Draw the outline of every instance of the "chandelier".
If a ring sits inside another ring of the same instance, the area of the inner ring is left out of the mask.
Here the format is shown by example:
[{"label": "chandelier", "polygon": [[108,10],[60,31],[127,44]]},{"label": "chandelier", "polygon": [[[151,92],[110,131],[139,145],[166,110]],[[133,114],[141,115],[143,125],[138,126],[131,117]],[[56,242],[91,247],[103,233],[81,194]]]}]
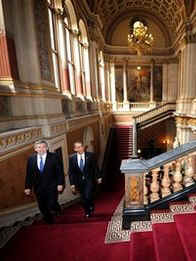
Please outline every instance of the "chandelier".
[{"label": "chandelier", "polygon": [[132,49],[136,50],[138,55],[141,55],[151,50],[154,39],[151,33],[149,33],[149,30],[147,26],[143,21],[139,20],[132,21],[131,19],[129,26],[130,28],[130,32],[128,35],[128,45],[130,49]]}]

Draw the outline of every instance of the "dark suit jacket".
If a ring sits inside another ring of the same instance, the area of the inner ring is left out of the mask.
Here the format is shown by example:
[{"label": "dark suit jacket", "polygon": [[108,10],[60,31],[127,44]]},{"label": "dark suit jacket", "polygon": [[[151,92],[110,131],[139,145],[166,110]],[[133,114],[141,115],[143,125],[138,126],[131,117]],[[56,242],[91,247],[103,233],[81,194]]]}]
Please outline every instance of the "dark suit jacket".
[{"label": "dark suit jacket", "polygon": [[57,189],[58,184],[59,185],[64,185],[65,183],[63,167],[63,165],[56,153],[47,152],[46,160],[45,163],[43,173],[40,173],[39,169],[37,165],[37,155],[36,153],[30,156],[28,160],[27,167],[26,176],[25,187],[26,189],[30,189],[34,188],[34,191],[37,192],[44,189],[46,190]]},{"label": "dark suit jacket", "polygon": [[101,174],[97,165],[97,162],[94,153],[89,152],[85,152],[85,163],[83,173],[80,169],[78,165],[77,157],[77,153],[74,154],[70,157],[69,162],[69,173],[70,185],[75,185],[76,187],[80,187],[80,184],[85,181],[90,181],[94,183],[97,180],[95,179],[101,178]]}]

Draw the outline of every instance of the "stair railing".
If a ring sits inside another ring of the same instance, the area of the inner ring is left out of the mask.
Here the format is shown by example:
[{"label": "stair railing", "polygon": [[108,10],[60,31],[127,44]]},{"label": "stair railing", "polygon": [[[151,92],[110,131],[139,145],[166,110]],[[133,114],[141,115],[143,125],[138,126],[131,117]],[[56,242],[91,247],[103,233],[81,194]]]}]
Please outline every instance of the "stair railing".
[{"label": "stair railing", "polygon": [[163,113],[170,111],[175,111],[176,109],[176,103],[172,102],[168,102],[170,103],[166,103],[156,107],[152,109],[140,114],[135,116],[136,123],[141,123],[152,118],[157,116]]},{"label": "stair railing", "polygon": [[147,160],[137,159],[133,159],[123,160],[121,164],[121,170],[125,175],[125,207],[126,211],[136,209],[143,209],[150,206],[150,205],[157,206],[161,204],[163,200],[173,200],[178,197],[182,193],[188,191],[190,192],[192,188],[196,189],[196,141],[192,141],[176,148]]}]

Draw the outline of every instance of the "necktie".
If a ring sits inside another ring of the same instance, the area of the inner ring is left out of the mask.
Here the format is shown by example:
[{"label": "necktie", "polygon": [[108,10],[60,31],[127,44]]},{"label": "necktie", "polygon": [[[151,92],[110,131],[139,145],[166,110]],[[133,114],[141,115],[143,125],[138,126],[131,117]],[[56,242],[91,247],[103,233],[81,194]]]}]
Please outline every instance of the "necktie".
[{"label": "necktie", "polygon": [[40,156],[40,171],[42,174],[44,167],[44,165],[42,156]]},{"label": "necktie", "polygon": [[84,166],[84,163],[82,157],[80,159],[80,168],[83,173]]}]

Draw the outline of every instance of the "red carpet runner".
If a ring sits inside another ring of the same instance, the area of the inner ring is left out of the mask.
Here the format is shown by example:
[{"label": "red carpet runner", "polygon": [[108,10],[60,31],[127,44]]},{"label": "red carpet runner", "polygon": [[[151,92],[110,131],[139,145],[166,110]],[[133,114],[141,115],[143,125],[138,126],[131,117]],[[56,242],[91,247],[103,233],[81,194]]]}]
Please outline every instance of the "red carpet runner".
[{"label": "red carpet runner", "polygon": [[[95,216],[89,219],[83,218],[83,212],[79,204],[75,205],[64,210],[63,215],[57,218],[55,225],[47,225],[40,222],[31,226],[22,229],[4,248],[0,250],[0,260],[5,261],[39,261],[43,260],[50,261],[92,261],[146,261],[196,261],[196,213],[182,213],[180,214],[174,213],[173,220],[165,223],[158,222],[152,224],[152,231],[144,232],[132,232],[130,242],[107,244],[104,243],[107,226],[108,222],[117,206],[124,193],[118,186],[112,191],[103,193],[96,201],[96,207]],[[196,203],[196,194],[195,197],[195,204],[190,207],[190,211]],[[123,183],[120,188],[124,187]]]},{"label": "red carpet runner", "polygon": [[[196,261],[196,213],[187,213],[184,211],[194,211],[194,206],[196,206],[196,195],[191,195],[191,197],[195,197],[195,202],[191,203],[178,202],[173,204],[177,206],[176,211],[178,212],[173,211],[173,221],[165,221],[167,222],[162,224],[163,220],[159,219],[161,221],[152,221],[152,231],[144,232],[133,232],[131,235],[130,257],[129,261],[142,261],[146,260],[151,261]],[[179,209],[181,205],[181,212]],[[172,206],[172,202],[170,208],[170,210]]]},{"label": "red carpet runner", "polygon": [[[40,223],[24,228],[16,234],[16,236],[11,240],[8,243],[0,252],[1,261],[39,261],[43,260],[48,261],[88,261],[92,260],[95,261],[112,260],[117,261],[121,260],[125,261],[129,260],[129,243],[109,244],[104,243],[105,236],[108,222],[124,193],[124,192],[121,188],[119,192],[119,186],[112,191],[103,193],[96,201],[96,207],[94,217],[86,220],[83,216],[83,212],[79,205],[75,205],[64,210],[63,215],[57,218],[57,224],[53,225],[48,225]],[[124,183],[121,187],[124,187]]]}]

